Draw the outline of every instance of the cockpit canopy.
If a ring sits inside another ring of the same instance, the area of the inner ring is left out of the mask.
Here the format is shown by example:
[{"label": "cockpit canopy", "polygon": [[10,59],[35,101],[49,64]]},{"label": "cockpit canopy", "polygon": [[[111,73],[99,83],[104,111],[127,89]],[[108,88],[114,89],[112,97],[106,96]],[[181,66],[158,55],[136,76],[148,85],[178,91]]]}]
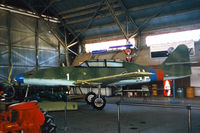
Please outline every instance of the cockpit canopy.
[{"label": "cockpit canopy", "polygon": [[119,67],[117,68],[122,67],[124,67],[124,65],[123,61],[109,60],[88,60],[90,61],[86,61],[80,64],[80,67],[112,67],[110,68],[114,67],[113,68]]}]

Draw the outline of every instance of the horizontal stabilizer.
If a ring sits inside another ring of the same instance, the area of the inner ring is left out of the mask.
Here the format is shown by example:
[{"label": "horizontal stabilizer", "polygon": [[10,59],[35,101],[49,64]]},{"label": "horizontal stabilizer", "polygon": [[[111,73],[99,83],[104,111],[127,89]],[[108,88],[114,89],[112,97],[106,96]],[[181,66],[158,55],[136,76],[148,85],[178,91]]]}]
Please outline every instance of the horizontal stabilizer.
[{"label": "horizontal stabilizer", "polygon": [[176,65],[189,64],[195,64],[199,62],[172,62],[170,63],[165,63],[165,65]]}]

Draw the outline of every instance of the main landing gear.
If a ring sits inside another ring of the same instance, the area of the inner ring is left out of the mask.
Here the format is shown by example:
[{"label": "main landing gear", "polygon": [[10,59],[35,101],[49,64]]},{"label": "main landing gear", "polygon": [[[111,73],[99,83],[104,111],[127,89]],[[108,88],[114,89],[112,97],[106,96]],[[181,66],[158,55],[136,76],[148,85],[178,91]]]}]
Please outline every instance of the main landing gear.
[{"label": "main landing gear", "polygon": [[96,95],[94,92],[91,92],[87,93],[85,97],[85,101],[86,101],[88,105],[91,105],[92,101],[93,98],[97,96]]},{"label": "main landing gear", "polygon": [[93,107],[98,110],[102,110],[106,104],[105,96],[104,98],[101,94],[101,87],[100,85],[98,89],[98,92],[97,96],[94,92],[90,92],[86,95],[85,99],[87,103]]}]

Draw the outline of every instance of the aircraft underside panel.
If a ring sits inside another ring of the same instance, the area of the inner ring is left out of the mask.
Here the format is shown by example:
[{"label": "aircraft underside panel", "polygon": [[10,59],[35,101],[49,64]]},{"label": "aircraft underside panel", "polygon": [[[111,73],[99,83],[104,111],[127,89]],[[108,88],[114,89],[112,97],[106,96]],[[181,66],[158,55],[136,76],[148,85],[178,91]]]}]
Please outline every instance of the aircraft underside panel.
[{"label": "aircraft underside panel", "polygon": [[164,80],[172,80],[184,78],[192,76],[190,75],[186,75],[184,76],[176,76],[164,77]]},{"label": "aircraft underside panel", "polygon": [[25,77],[24,82],[26,84],[37,85],[52,86],[74,86],[74,81],[70,80],[68,80],[62,79],[64,80],[60,79],[26,79]]},{"label": "aircraft underside panel", "polygon": [[131,80],[123,80],[117,83],[114,83],[114,85],[121,86],[131,85],[136,84],[143,83],[147,83],[151,81],[150,79],[144,79],[146,80],[142,79],[133,79]]}]

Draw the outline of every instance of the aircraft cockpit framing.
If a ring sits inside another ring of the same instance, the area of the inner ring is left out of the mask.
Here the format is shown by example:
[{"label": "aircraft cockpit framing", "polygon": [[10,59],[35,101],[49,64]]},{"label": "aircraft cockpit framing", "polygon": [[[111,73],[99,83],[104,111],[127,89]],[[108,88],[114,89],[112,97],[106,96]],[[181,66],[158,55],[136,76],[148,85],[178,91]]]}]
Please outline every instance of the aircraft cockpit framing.
[{"label": "aircraft cockpit framing", "polygon": [[81,64],[80,63],[80,67],[110,67],[113,68],[111,67],[116,68],[120,68],[124,67],[124,65],[123,61],[109,60],[88,60],[90,61],[86,61]]}]

